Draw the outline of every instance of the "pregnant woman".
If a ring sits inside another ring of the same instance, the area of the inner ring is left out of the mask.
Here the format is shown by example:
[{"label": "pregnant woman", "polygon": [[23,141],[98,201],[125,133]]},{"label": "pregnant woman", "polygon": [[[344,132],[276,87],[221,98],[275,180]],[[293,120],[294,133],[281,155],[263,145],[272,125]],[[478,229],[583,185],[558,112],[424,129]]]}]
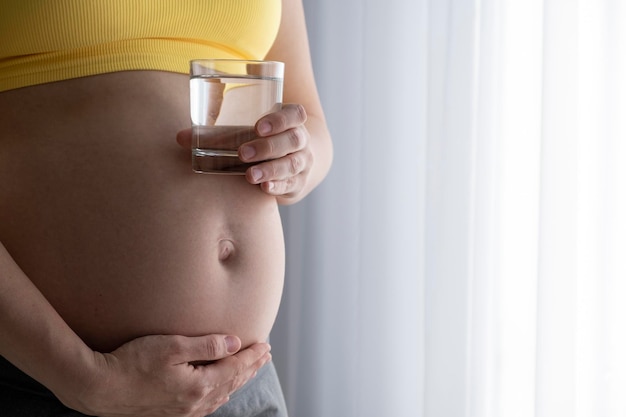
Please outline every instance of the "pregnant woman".
[{"label": "pregnant woman", "polygon": [[[0,415],[25,416],[203,416],[208,414],[240,416],[284,415],[284,405],[266,342],[275,319],[283,287],[284,247],[278,205],[295,203],[307,195],[325,176],[332,160],[332,147],[313,78],[301,0],[0,0],[0,255]],[[285,62],[284,102],[288,105],[258,121],[256,128],[261,138],[239,148],[241,160],[256,163],[242,176],[201,175],[192,173],[188,145],[190,132],[188,61],[197,58],[267,59]]]}]

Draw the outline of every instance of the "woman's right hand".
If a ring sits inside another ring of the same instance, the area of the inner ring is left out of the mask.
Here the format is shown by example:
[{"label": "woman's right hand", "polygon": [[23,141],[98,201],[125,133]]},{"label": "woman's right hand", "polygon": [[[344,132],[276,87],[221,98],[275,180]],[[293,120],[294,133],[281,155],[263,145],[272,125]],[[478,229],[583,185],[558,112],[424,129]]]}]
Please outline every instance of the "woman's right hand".
[{"label": "woman's right hand", "polygon": [[257,371],[271,359],[270,346],[265,343],[259,343],[240,351],[241,343],[235,336],[216,335],[195,337],[173,336],[146,336],[130,341],[111,353],[103,354],[95,353],[99,371],[94,376],[93,383],[86,387],[80,398],[82,412],[103,417],[124,416],[144,417],[157,416],[203,417],[213,412],[229,400],[229,396],[256,375]]}]

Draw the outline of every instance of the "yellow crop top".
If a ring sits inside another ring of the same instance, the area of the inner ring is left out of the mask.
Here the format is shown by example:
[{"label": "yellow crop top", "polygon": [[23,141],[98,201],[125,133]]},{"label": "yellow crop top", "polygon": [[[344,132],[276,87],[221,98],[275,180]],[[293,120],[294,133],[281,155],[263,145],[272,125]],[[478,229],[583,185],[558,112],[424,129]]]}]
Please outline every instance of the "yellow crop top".
[{"label": "yellow crop top", "polygon": [[160,70],[181,73],[189,73],[189,60],[199,58],[224,58],[263,59],[274,41],[281,19],[281,0],[0,0],[0,91],[55,81],[124,70]]}]

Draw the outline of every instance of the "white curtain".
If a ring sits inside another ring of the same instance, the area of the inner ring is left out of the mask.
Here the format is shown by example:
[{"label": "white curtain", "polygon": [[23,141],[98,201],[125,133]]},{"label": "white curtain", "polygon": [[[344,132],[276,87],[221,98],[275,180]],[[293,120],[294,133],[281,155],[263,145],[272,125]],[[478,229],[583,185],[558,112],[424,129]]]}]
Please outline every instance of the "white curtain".
[{"label": "white curtain", "polygon": [[292,417],[406,416],[411,417],[626,417],[626,42],[626,1],[610,0],[305,0],[316,75],[335,144],[335,164],[327,180],[307,200],[283,210],[288,260],[284,301],[271,341]]}]

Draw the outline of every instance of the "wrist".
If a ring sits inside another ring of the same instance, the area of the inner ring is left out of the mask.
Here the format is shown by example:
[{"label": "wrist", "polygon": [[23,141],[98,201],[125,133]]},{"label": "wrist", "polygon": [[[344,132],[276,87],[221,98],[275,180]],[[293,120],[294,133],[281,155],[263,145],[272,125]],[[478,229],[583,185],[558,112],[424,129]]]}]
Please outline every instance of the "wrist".
[{"label": "wrist", "polygon": [[66,370],[50,388],[56,397],[67,407],[88,415],[97,415],[97,399],[103,394],[102,388],[106,386],[104,368],[102,364],[105,360],[103,354],[87,349],[79,355],[76,361],[71,364]]}]

